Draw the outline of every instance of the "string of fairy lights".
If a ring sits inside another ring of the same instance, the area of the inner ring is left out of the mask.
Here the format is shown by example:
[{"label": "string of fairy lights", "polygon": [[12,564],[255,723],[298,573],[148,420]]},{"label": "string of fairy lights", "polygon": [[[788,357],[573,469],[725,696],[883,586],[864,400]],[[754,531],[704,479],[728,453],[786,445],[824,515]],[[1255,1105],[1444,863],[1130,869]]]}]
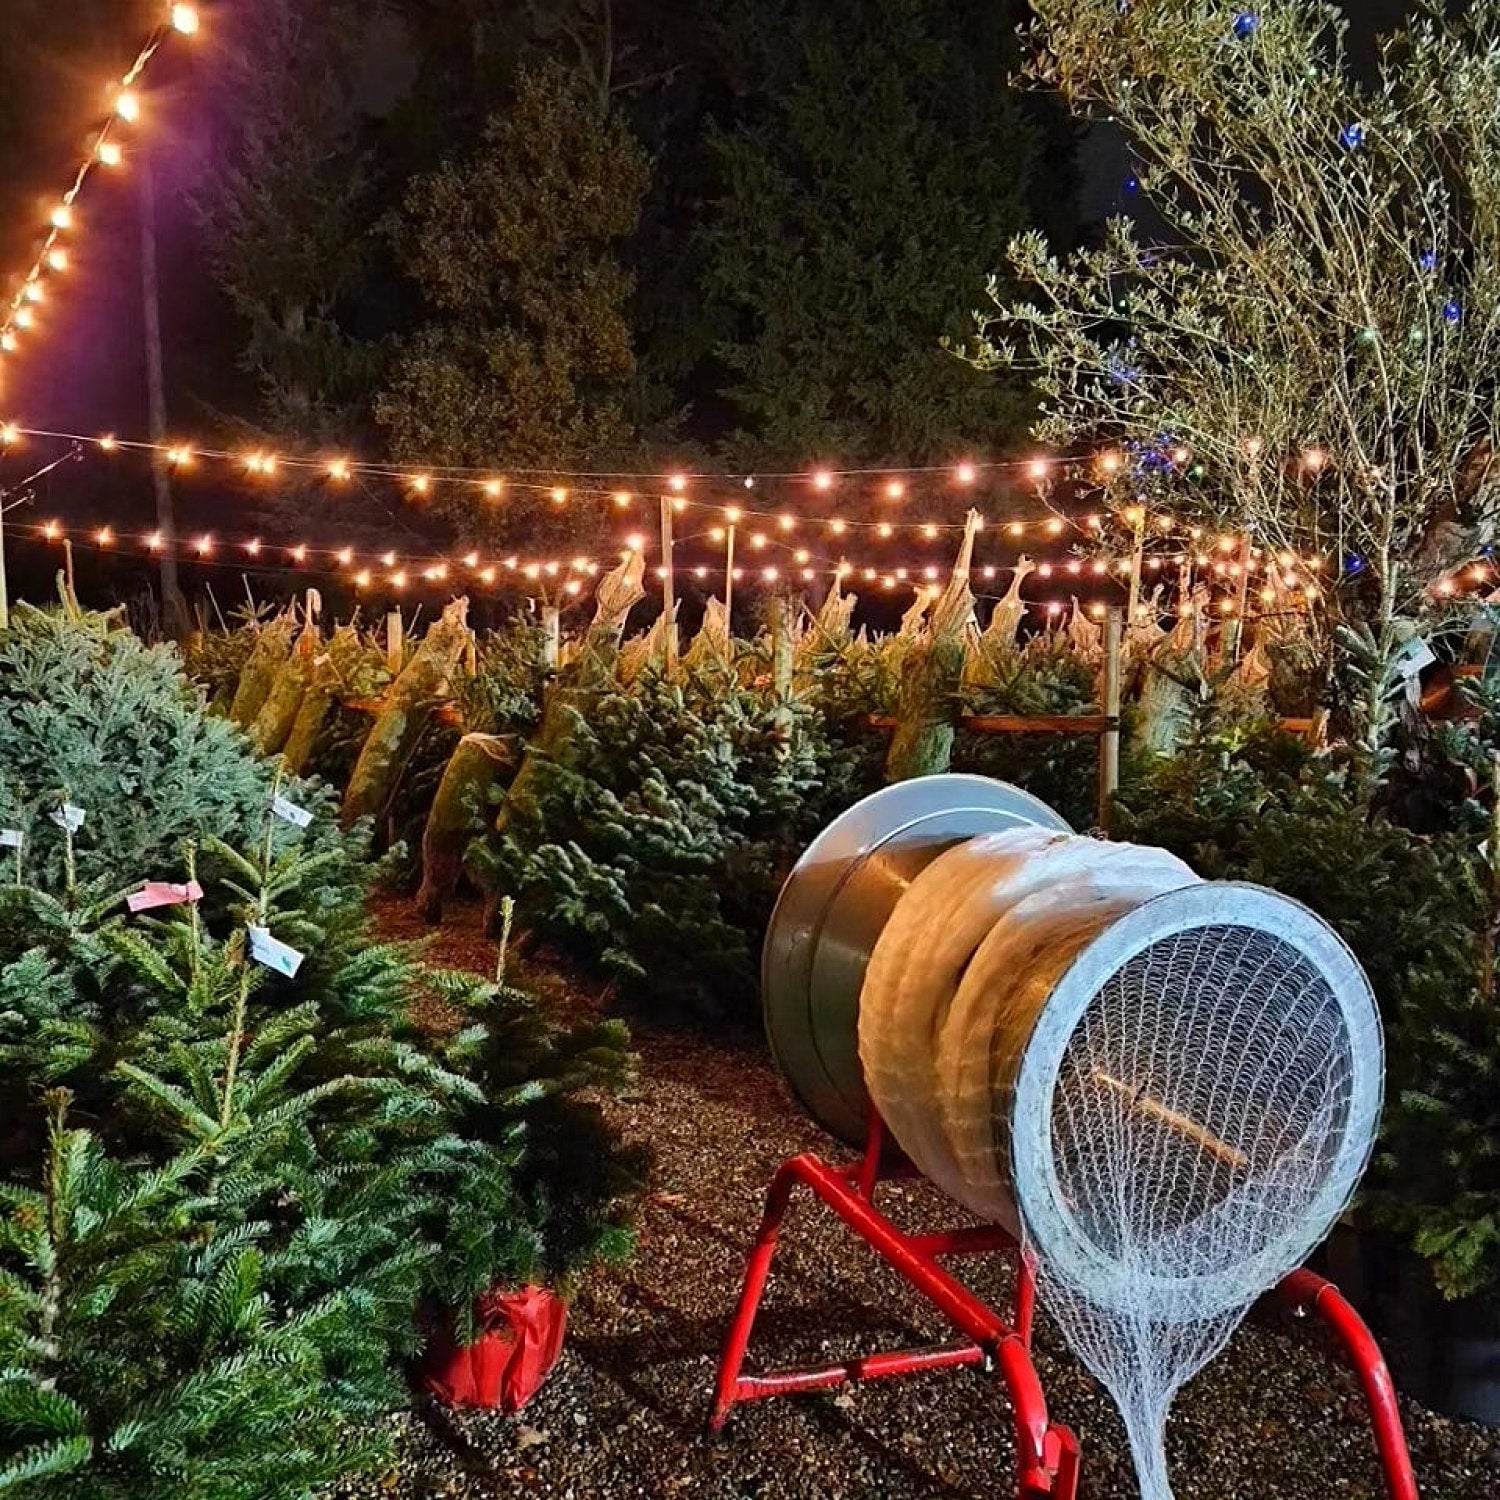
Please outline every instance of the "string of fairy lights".
[{"label": "string of fairy lights", "polygon": [[88,151],[68,187],[50,211],[38,252],[0,318],[0,357],[16,353],[26,335],[37,329],[39,307],[47,301],[49,284],[70,268],[71,258],[66,240],[77,225],[75,203],[94,170],[120,167],[125,157],[120,135],[141,119],[142,105],[138,85],[147,68],[170,36],[193,36],[200,30],[200,16],[193,4],[175,3],[166,6],[163,21],[153,30],[128,70],[112,85],[111,114],[94,130]]},{"label": "string of fairy lights", "polygon": [[[1176,573],[1178,608],[1191,602],[1194,581],[1230,593],[1217,604],[1221,613],[1311,606],[1320,596],[1325,569],[1322,560],[1255,547],[1245,536],[1213,534],[1167,515],[1131,506],[1114,516],[1039,516],[980,527],[1019,545],[1062,541],[1070,532],[1089,555],[973,565],[970,579],[981,592],[1021,573],[1077,586],[1111,580],[1147,586]],[[970,523],[896,522],[774,511],[690,495],[690,476],[639,476],[635,479],[666,478],[660,495],[593,485],[549,493],[560,504],[590,499],[622,512],[667,501],[675,513],[696,513],[706,524],[675,542],[684,549],[705,542],[724,549],[723,565],[673,566],[678,576],[708,583],[843,580],[884,590],[929,589],[946,576],[947,561],[882,558],[878,566],[829,553],[825,545],[914,538],[937,543]],[[592,556],[531,557],[519,554],[416,555],[320,543],[271,544],[258,536],[229,537],[211,532],[180,539],[103,524],[72,528],[53,520],[14,528],[22,535],[101,551],[131,549],[155,555],[167,552],[204,564],[338,574],[358,591],[381,589],[396,593],[426,585],[537,587],[575,597],[605,565]],[[105,435],[93,438],[8,424],[0,427],[0,450],[39,440],[90,446],[101,455],[137,452],[164,456],[178,470],[213,461],[270,481],[285,471],[318,472],[334,488],[359,477],[377,477],[413,488],[429,471],[350,461],[279,457],[260,451],[237,454],[204,445],[160,445]],[[1122,521],[1137,544],[1117,556],[1101,550],[1115,524]],[[469,483],[498,484],[497,500],[513,487],[543,490],[541,483],[490,478]],[[650,552],[646,535],[622,537],[620,555]],[[1057,600],[1028,601],[1028,607],[1056,615],[1066,607]],[[1038,480],[1040,459],[1025,462]],[[665,580],[665,559],[654,570]]]}]

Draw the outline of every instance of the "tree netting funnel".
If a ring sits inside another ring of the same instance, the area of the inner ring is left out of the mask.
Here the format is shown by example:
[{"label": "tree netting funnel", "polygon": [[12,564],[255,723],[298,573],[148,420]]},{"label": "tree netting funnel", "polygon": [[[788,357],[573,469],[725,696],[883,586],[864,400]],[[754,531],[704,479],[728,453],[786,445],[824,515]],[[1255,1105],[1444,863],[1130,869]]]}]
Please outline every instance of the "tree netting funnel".
[{"label": "tree netting funnel", "polygon": [[1221,1349],[1251,1304],[1302,1263],[1347,1204],[1371,1151],[1381,1102],[1382,1039],[1372,992],[1352,955],[1327,925],[1297,903],[1251,885],[1205,883],[1164,852],[1096,841],[1033,825],[982,834],[942,851],[905,884],[871,949],[858,1000],[859,1055],[871,1100],[903,1151],[922,1172],[970,1209],[1019,1233],[1035,1260],[1043,1300],[1075,1352],[1110,1390],[1124,1417],[1146,1500],[1170,1497],[1163,1438],[1175,1391]]}]

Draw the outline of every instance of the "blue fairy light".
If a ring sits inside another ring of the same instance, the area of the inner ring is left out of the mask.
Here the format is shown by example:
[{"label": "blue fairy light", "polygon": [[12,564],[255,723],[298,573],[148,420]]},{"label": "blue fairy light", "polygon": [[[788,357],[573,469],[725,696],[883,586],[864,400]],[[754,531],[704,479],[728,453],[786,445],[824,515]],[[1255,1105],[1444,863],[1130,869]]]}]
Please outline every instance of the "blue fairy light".
[{"label": "blue fairy light", "polygon": [[1363,125],[1356,122],[1345,126],[1340,135],[1340,143],[1348,150],[1353,151],[1359,148],[1364,144],[1366,137],[1366,131]]},{"label": "blue fairy light", "polygon": [[1255,34],[1259,28],[1260,19],[1256,13],[1251,11],[1242,11],[1235,17],[1233,25],[1233,35],[1240,40],[1247,40]]},{"label": "blue fairy light", "polygon": [[1456,300],[1449,300],[1442,309],[1442,315],[1445,321],[1451,324],[1457,324],[1462,320],[1463,314],[1462,304]]},{"label": "blue fairy light", "polygon": [[1345,557],[1344,564],[1346,573],[1352,576],[1357,576],[1365,571],[1367,564],[1365,558],[1352,554]]},{"label": "blue fairy light", "polygon": [[1430,273],[1436,271],[1438,264],[1438,256],[1436,250],[1428,249],[1422,252],[1419,259],[1419,265],[1423,272]]},{"label": "blue fairy light", "polygon": [[1134,195],[1140,192],[1141,184],[1139,178],[1133,174],[1126,177],[1124,181],[1124,190],[1129,195]]}]

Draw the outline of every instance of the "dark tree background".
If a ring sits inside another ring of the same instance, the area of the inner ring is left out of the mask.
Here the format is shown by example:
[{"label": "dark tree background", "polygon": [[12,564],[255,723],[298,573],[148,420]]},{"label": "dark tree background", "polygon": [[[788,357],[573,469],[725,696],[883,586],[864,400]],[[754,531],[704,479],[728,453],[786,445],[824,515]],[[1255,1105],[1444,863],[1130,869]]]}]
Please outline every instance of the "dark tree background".
[{"label": "dark tree background", "polygon": [[[413,462],[557,468],[668,463],[796,468],[815,459],[917,463],[1004,450],[1021,439],[1028,415],[1025,391],[981,376],[944,349],[944,337],[962,337],[1006,242],[1017,229],[1039,222],[1065,243],[1072,236],[1075,138],[1058,111],[1007,85],[1021,9],[995,0],[259,0],[254,6],[205,5],[203,34],[149,78],[146,117],[124,173],[91,189],[87,262],[6,405],[37,425],[144,430],[136,165],[149,161],[157,180],[170,426],[196,435]],[[155,11],[96,0],[16,0],[0,16],[0,165],[17,188],[6,257],[20,267],[43,195],[61,180],[95,117],[100,83],[127,62]],[[482,506],[456,491],[457,506],[419,517],[398,496],[348,493],[342,503],[348,524],[482,533]],[[262,488],[230,502],[219,489],[201,503],[283,518],[307,508],[289,477],[278,514]],[[545,502],[509,508],[511,533],[546,515]],[[194,487],[208,481],[181,477],[187,512],[197,515]]]}]

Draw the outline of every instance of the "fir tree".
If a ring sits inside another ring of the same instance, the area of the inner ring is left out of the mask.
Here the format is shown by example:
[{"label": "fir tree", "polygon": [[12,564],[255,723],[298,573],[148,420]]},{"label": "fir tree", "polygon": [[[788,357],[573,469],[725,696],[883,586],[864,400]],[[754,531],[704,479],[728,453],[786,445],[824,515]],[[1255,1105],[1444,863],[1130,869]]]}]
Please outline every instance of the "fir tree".
[{"label": "fir tree", "polygon": [[[231,726],[203,713],[200,697],[184,679],[172,650],[145,646],[114,617],[39,610],[20,604],[0,640],[0,826],[21,831],[27,840],[21,857],[28,883],[56,892],[68,882],[106,877],[119,883],[169,876],[176,867],[182,839],[199,834],[242,836],[259,825],[270,778]],[[80,807],[87,815],[79,831],[67,835],[55,818],[64,801]]]},{"label": "fir tree", "polygon": [[[635,228],[648,175],[646,157],[627,129],[578,78],[554,63],[523,66],[510,105],[491,119],[479,148],[416,182],[409,193],[400,241],[406,265],[433,314],[403,345],[377,409],[398,454],[410,460],[469,466],[575,467],[610,455],[627,439],[621,400],[635,360],[626,309],[632,282],[618,260],[618,247]],[[453,517],[467,534],[500,536],[518,507],[514,497],[502,511],[485,510],[476,492],[463,494]],[[549,501],[520,505],[531,539]]]},{"label": "fir tree", "polygon": [[738,94],[734,121],[710,138],[718,180],[705,231],[705,290],[725,332],[717,351],[729,375],[723,386],[741,430],[738,447],[797,466],[819,452],[851,460],[949,461],[955,453],[1007,445],[1024,427],[1030,404],[1023,382],[986,379],[943,350],[944,337],[959,337],[994,265],[995,249],[1031,223],[1031,199],[1062,201],[1056,161],[1043,185],[1039,112],[1004,84],[1014,60],[1013,7],[990,0],[734,0],[715,13],[725,70]]}]

